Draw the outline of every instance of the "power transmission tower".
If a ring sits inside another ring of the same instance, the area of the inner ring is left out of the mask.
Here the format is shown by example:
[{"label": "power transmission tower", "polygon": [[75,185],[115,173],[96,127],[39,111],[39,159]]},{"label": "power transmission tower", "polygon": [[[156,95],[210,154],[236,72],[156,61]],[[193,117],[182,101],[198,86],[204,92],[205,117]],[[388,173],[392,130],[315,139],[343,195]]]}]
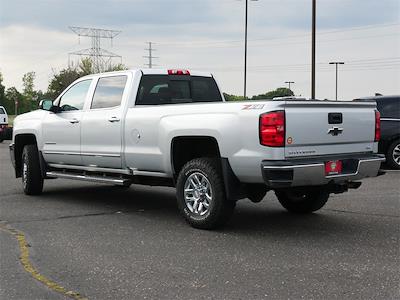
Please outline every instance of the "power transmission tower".
[{"label": "power transmission tower", "polygon": [[152,42],[148,42],[148,48],[144,50],[147,50],[149,54],[148,55],[143,57],[148,59],[148,63],[144,65],[148,66],[148,68],[153,68],[151,67],[157,66],[153,63],[153,59],[159,58],[154,56],[153,55],[153,51],[155,51],[157,50],[152,47],[153,45],[153,43]]},{"label": "power transmission tower", "polygon": [[122,56],[101,48],[101,39],[110,39],[112,46],[112,41],[114,37],[121,33],[121,31],[102,29],[94,28],[76,27],[70,26],[69,28],[80,37],[82,36],[91,38],[91,48],[81,50],[69,53],[69,57],[71,55],[83,56],[90,57],[93,65],[93,70],[96,72],[101,72],[105,71],[111,67],[112,58],[119,58],[122,64]]}]

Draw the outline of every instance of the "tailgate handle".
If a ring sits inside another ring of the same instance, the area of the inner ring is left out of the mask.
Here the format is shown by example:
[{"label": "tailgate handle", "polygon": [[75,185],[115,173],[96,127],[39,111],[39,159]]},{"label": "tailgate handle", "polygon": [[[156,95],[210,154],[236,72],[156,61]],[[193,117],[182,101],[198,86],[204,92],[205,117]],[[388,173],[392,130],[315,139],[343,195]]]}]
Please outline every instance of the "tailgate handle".
[{"label": "tailgate handle", "polygon": [[328,120],[329,124],[342,124],[343,122],[343,118],[342,113],[329,113],[328,116]]}]

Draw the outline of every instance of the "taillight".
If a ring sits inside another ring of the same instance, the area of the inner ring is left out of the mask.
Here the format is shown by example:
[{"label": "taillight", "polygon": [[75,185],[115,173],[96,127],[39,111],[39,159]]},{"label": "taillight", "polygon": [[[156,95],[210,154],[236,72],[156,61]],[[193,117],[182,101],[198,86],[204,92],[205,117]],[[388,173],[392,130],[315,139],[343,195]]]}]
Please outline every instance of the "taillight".
[{"label": "taillight", "polygon": [[379,111],[375,111],[375,137],[374,141],[377,142],[379,142],[381,138],[381,126],[380,113]]},{"label": "taillight", "polygon": [[183,70],[171,69],[169,70],[168,71],[168,75],[190,75],[190,72],[187,70]]},{"label": "taillight", "polygon": [[275,112],[270,112],[260,115],[259,129],[260,143],[265,146],[274,147],[285,147],[285,111],[273,111]]}]

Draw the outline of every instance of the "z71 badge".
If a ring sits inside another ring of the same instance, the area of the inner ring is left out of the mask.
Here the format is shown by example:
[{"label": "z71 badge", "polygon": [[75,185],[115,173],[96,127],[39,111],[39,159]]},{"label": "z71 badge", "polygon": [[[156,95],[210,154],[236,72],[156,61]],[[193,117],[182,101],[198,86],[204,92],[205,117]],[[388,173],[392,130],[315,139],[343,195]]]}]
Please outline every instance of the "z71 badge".
[{"label": "z71 badge", "polygon": [[251,110],[262,109],[264,108],[264,104],[247,104],[243,106],[242,110]]}]

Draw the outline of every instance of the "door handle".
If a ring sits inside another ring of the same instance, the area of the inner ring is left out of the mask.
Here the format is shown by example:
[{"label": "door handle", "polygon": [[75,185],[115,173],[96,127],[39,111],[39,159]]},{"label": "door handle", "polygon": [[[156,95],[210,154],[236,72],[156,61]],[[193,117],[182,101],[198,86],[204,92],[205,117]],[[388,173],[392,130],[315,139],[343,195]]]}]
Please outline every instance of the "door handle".
[{"label": "door handle", "polygon": [[72,124],[73,124],[79,123],[79,120],[75,118],[73,120],[72,118],[69,122]]},{"label": "door handle", "polygon": [[108,121],[113,123],[114,122],[119,122],[120,120],[120,119],[114,116],[110,118],[109,117]]}]

